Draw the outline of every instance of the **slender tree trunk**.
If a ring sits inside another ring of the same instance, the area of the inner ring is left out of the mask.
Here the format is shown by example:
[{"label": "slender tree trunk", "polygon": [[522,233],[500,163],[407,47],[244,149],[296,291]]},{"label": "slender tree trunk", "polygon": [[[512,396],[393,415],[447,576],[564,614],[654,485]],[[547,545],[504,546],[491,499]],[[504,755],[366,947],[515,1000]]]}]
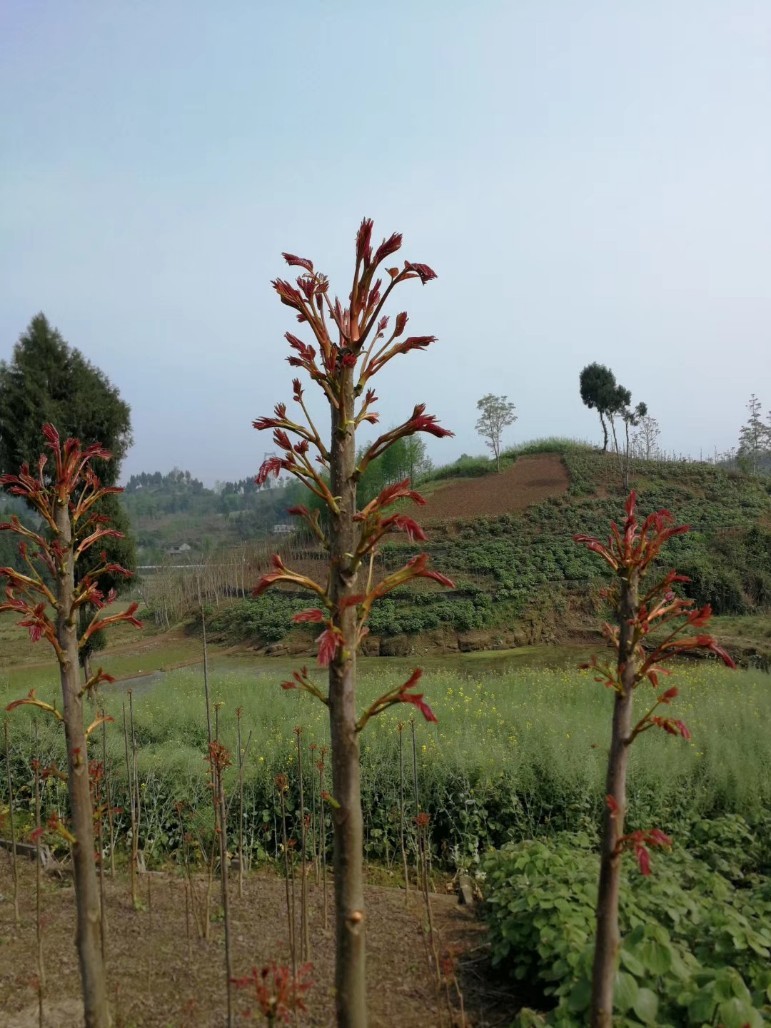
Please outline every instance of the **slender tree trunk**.
[{"label": "slender tree trunk", "polygon": [[401,852],[405,885],[405,898],[408,896],[410,887],[409,884],[409,873],[407,855],[405,840],[405,812],[404,789],[404,766],[403,743],[403,724],[400,722],[398,726],[399,748],[399,815],[400,827],[399,831]]},{"label": "slender tree trunk", "polygon": [[204,690],[207,726],[207,740],[210,745],[213,738],[212,731],[208,668],[208,651],[206,631],[206,621],[201,590],[200,576],[197,580],[198,601],[201,618],[202,631],[203,661]]},{"label": "slender tree trunk", "polygon": [[604,415],[602,411],[598,411],[604,435],[604,439],[603,452],[607,452],[608,444],[608,435],[607,426]]},{"label": "slender tree trunk", "polygon": [[134,781],[129,750],[129,739],[125,703],[124,701],[122,708],[125,757],[126,771],[130,802],[131,843],[130,868],[130,878],[132,905],[136,911],[138,902],[136,876],[137,869],[134,853],[134,842],[137,830]]},{"label": "slender tree trunk", "polygon": [[621,690],[616,693],[606,783],[606,796],[612,797],[614,809],[606,804],[603,822],[600,874],[596,915],[597,925],[592,982],[591,1028],[612,1028],[614,982],[617,968],[620,943],[618,919],[621,856],[617,851],[618,840],[623,835],[626,806],[626,783],[630,735],[632,730],[633,686],[636,667],[632,644],[633,627],[630,623],[636,613],[638,598],[638,572],[633,571],[629,580],[621,579],[619,605],[620,640],[618,665]]},{"label": "slender tree trunk", "polygon": [[610,424],[614,445],[615,452],[619,455],[619,448],[614,418],[611,414],[609,417]]},{"label": "slender tree trunk", "polygon": [[329,697],[333,795],[336,802],[334,809],[334,874],[336,925],[336,1015],[339,1028],[367,1028],[363,883],[363,823],[360,786],[360,754],[356,720],[356,608],[352,606],[340,609],[341,601],[358,592],[359,569],[353,566],[351,555],[356,550],[357,530],[353,517],[356,512],[355,441],[353,426],[353,392],[351,374],[350,370],[341,374],[340,408],[332,411],[332,494],[339,498],[340,514],[334,517],[330,535],[331,593],[343,639],[330,666]]},{"label": "slender tree trunk", "polygon": [[232,999],[232,978],[233,974],[232,963],[231,931],[229,897],[227,842],[227,807],[225,799],[223,776],[223,768],[213,768],[216,786],[217,818],[219,825],[219,843],[221,898],[223,912],[224,948],[226,979],[227,1022],[228,1028],[232,1028],[234,1021],[234,1015]]},{"label": "slender tree trunk", "polygon": [[301,933],[300,951],[302,960],[308,961],[310,957],[310,945],[307,897],[307,836],[305,820],[304,787],[303,758],[301,735],[301,730],[296,730],[296,740],[298,763],[299,803],[301,839]]},{"label": "slender tree trunk", "polygon": [[237,732],[238,766],[239,810],[238,855],[239,866],[238,883],[238,890],[239,898],[243,899],[244,863],[244,834],[243,830],[244,814],[244,766],[245,756],[242,746],[241,723],[241,708],[237,708]]},{"label": "slender tree trunk", "polygon": [[83,704],[80,687],[77,630],[77,612],[72,611],[74,584],[74,565],[72,547],[72,529],[68,507],[58,503],[56,511],[56,521],[60,539],[66,554],[64,568],[57,581],[57,628],[61,654],[59,658],[68,767],[68,787],[73,834],[76,840],[72,847],[73,868],[77,915],[76,943],[78,951],[87,1028],[105,1028],[111,1024],[101,943],[101,912],[94,852],[95,845],[88,768],[87,742],[83,719]]},{"label": "slender tree trunk", "polygon": [[[133,705],[133,691],[128,689],[129,703],[129,723],[131,739],[131,770],[133,786],[133,803],[132,808],[135,814],[132,829],[132,865],[134,878],[132,879],[135,891],[137,889],[136,876],[140,869],[139,842],[141,815],[141,792],[138,774],[138,749],[135,731]],[[134,900],[135,910],[137,906],[137,899],[135,895]]]},{"label": "slender tree trunk", "polygon": [[44,1003],[46,983],[43,941],[41,872],[41,850],[40,841],[42,833],[40,783],[38,727],[35,723],[34,793],[35,822],[36,834],[36,867],[35,872],[36,894],[36,954],[38,974],[38,1018],[39,1028],[44,1028],[45,1019],[44,1014]]}]

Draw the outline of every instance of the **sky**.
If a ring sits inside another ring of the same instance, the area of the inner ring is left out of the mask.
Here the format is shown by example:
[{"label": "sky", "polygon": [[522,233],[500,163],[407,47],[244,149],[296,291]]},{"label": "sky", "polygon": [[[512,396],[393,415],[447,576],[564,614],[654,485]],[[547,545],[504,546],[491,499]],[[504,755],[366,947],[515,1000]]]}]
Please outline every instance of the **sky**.
[{"label": "sky", "polygon": [[620,4],[615,0],[394,0],[385,6],[340,0],[134,0],[130,3],[6,0],[0,6],[0,359],[6,359],[35,312],[43,311],[68,342],[104,371],[131,407],[135,441],[123,474],[181,467],[210,484],[254,473],[273,444],[250,423],[292,395],[284,332],[299,327],[271,289],[270,279],[285,274],[281,251],[310,256],[344,298],[351,280],[354,235],[362,216],[374,217],[376,239],[401,230],[404,259],[431,264],[438,280],[403,284],[390,311],[408,310],[412,333],[437,335],[437,344],[392,362],[376,381],[382,425],[396,425],[421,401],[456,437],[426,442],[435,464],[485,450],[475,430],[477,399],[488,393],[507,396],[519,414],[504,445],[556,434],[601,442],[600,421],[579,400],[578,373],[590,361],[605,364],[659,422],[664,449],[698,457],[735,446],[751,392],[771,406],[771,7],[766,0],[657,0]]}]

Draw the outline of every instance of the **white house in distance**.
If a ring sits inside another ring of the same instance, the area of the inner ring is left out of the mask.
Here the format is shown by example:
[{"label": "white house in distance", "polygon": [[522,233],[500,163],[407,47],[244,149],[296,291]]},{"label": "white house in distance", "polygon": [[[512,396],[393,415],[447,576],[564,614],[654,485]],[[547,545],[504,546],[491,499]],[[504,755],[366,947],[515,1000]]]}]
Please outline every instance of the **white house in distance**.
[{"label": "white house in distance", "polygon": [[192,547],[184,541],[183,543],[178,546],[172,546],[166,550],[166,554],[170,556],[175,556],[186,555],[192,551]]},{"label": "white house in distance", "polygon": [[292,523],[280,522],[273,525],[272,530],[272,535],[285,535],[292,534],[296,528]]}]

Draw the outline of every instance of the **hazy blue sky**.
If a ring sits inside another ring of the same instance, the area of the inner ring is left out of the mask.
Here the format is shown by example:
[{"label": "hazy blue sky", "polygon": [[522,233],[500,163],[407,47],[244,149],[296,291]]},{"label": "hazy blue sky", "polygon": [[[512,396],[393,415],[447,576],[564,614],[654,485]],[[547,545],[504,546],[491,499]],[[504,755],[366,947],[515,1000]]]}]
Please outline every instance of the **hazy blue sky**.
[{"label": "hazy blue sky", "polygon": [[269,288],[285,249],[312,257],[344,295],[349,285],[353,237],[362,215],[373,216],[377,238],[398,229],[405,233],[404,257],[433,265],[437,282],[404,285],[396,307],[410,310],[412,331],[438,335],[435,347],[395,362],[378,382],[383,422],[395,423],[420,400],[458,435],[429,445],[435,461],[485,449],[474,431],[477,398],[488,392],[508,394],[520,415],[506,442],[559,433],[599,440],[599,421],[579,402],[578,373],[590,360],[606,363],[659,420],[665,447],[698,455],[735,445],[751,391],[771,403],[771,3],[728,0],[531,0],[393,0],[389,3],[157,0],[125,2],[5,0],[0,6],[0,358],[6,358],[30,319],[41,308],[67,339],[106,372],[132,407],[135,441],[124,471],[186,468],[209,483],[254,472],[271,441],[251,428],[251,420],[291,394],[283,333],[294,321]]}]

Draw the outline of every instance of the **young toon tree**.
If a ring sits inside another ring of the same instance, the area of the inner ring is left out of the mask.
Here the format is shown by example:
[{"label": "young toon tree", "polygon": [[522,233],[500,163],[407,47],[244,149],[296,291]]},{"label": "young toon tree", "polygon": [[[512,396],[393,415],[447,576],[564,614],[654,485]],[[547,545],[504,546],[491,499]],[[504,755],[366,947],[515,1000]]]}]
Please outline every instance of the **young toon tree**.
[{"label": "young toon tree", "polygon": [[291,351],[290,366],[303,369],[323,392],[331,410],[331,439],[327,446],[309,414],[299,378],[293,381],[293,398],[301,412],[299,421],[291,420],[283,403],[277,404],[273,416],[255,420],[254,428],[272,430],[274,442],[283,455],[270,457],[261,466],[257,483],[284,470],[298,479],[325,504],[326,518],[299,505],[289,511],[305,520],[312,534],[329,553],[328,579],[322,584],[287,569],[278,556],[273,558],[275,569],[259,582],[255,594],[280,581],[302,586],[318,596],[319,607],[296,616],[295,621],[323,623],[318,652],[318,664],[329,667],[328,692],[312,682],[305,668],[283,687],[305,689],[329,708],[332,757],[336,931],[336,1004],[338,1025],[359,1028],[366,1025],[364,913],[363,896],[363,831],[360,791],[359,734],[370,717],[397,703],[413,703],[430,722],[436,719],[420,693],[413,691],[421,673],[417,669],[408,681],[388,691],[359,715],[356,706],[356,655],[373,602],[412,579],[425,576],[452,588],[450,580],[428,568],[426,554],[414,556],[406,565],[377,583],[373,581],[374,556],[380,540],[388,533],[405,532],[412,541],[427,538],[412,517],[385,511],[400,500],[424,503],[407,480],[387,486],[361,510],[357,509],[357,483],[369,464],[400,439],[422,432],[439,437],[452,435],[418,404],[407,421],[381,435],[356,458],[356,429],[364,423],[375,424],[379,418],[373,407],[377,398],[369,382],[394,356],[425,348],[435,341],[435,336],[404,336],[408,315],[400,312],[392,323],[382,312],[395,287],[416,278],[424,284],[436,277],[427,265],[407,262],[401,267],[385,267],[382,279],[375,276],[380,265],[401,248],[402,236],[394,233],[372,252],[372,220],[364,219],[357,234],[354,272],[348,306],[330,298],[328,281],[309,260],[284,253],[288,265],[302,269],[295,286],[279,278],[272,283],[282,302],[297,312],[298,321],[308,325],[316,342],[313,346],[286,332]]},{"label": "young toon tree", "polygon": [[[671,514],[665,510],[649,515],[640,526],[635,514],[636,498],[634,491],[627,498],[623,530],[612,524],[608,544],[581,534],[573,539],[601,556],[617,576],[616,606],[617,625],[604,625],[604,633],[618,654],[615,665],[599,663],[595,655],[585,667],[599,672],[596,680],[615,690],[615,696],[606,783],[606,806],[602,825],[601,860],[596,917],[597,925],[592,985],[591,1025],[595,1028],[608,1028],[612,1025],[613,993],[620,943],[618,913],[621,854],[632,849],[645,876],[650,872],[648,846],[670,846],[671,840],[657,828],[624,834],[624,822],[627,808],[626,783],[629,747],[641,733],[657,727],[669,734],[689,739],[691,735],[683,722],[664,715],[658,710],[677,697],[677,687],[659,691],[659,678],[670,673],[662,664],[676,655],[696,650],[711,651],[730,667],[735,666],[729,655],[708,634],[684,635],[689,629],[704,629],[712,615],[710,605],[693,610],[693,602],[674,595],[673,586],[690,580],[670,570],[646,590],[642,585],[666,541],[688,531],[688,526],[674,526]],[[633,720],[633,699],[636,688],[647,680],[655,691],[654,700],[641,718]],[[656,631],[656,641],[649,640],[650,631]]]},{"label": "young toon tree", "polygon": [[[48,457],[42,454],[33,473],[25,464],[18,475],[0,475],[0,484],[13,494],[24,498],[44,522],[38,533],[22,525],[16,516],[0,527],[20,537],[19,552],[26,571],[0,566],[0,576],[6,579],[5,601],[0,603],[0,611],[23,615],[19,625],[28,629],[33,642],[45,637],[54,649],[59,665],[63,704],[62,713],[37,699],[33,691],[6,709],[29,703],[47,711],[64,723],[68,768],[68,787],[77,923],[76,938],[87,1027],[103,1028],[111,1023],[101,945],[100,898],[96,870],[93,805],[90,791],[87,736],[104,719],[98,718],[87,730],[84,725],[83,697],[100,683],[114,680],[99,667],[82,686],[78,670],[78,653],[94,633],[122,621],[141,627],[134,615],[138,604],[131,604],[125,611],[111,615],[102,614],[102,608],[114,599],[114,591],[105,596],[98,586],[100,577],[130,574],[115,563],[90,561],[91,567],[75,587],[75,564],[99,542],[121,535],[93,510],[103,497],[122,491],[118,488],[102,486],[90,463],[95,459],[109,459],[110,453],[97,444],[83,448],[78,440],[70,438],[63,445],[55,428],[49,424],[42,426],[46,444],[53,458],[53,469],[48,469]],[[87,604],[97,611],[78,639],[79,613]]]}]

